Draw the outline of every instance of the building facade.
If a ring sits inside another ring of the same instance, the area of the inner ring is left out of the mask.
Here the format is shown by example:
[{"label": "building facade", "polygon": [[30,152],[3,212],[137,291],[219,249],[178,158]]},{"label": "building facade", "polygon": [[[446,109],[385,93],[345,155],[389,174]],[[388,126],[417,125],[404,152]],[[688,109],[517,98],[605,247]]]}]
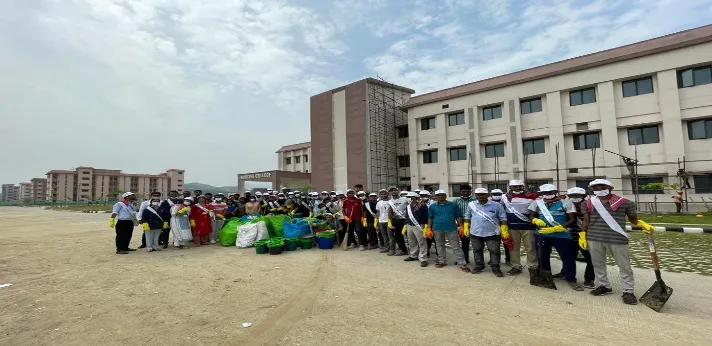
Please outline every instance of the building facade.
[{"label": "building facade", "polygon": [[282,147],[276,151],[278,163],[278,169],[279,171],[310,173],[311,169],[310,159],[311,157],[311,142],[305,142],[296,144],[288,145]]},{"label": "building facade", "polygon": [[[410,178],[410,188],[446,189],[451,194],[458,194],[460,184],[468,182],[489,187],[504,187],[509,179],[524,179],[534,186],[547,182],[558,183],[560,190],[574,186],[585,186],[594,178],[607,178],[625,195],[631,195],[635,184],[649,187],[655,184],[681,184],[680,175],[689,177],[690,195],[712,193],[712,89],[712,25],[699,28],[485,80],[410,98],[403,108],[407,110],[407,129],[402,133],[407,140],[407,153],[399,154],[399,176]],[[638,160],[637,180],[623,160],[621,156]],[[685,171],[680,174],[678,160],[685,160]],[[642,201],[649,192],[664,193],[655,189],[643,192]]]},{"label": "building facade", "polygon": [[30,180],[31,186],[31,199],[34,201],[45,201],[47,196],[47,178],[34,178]]},{"label": "building facade", "polygon": [[312,165],[312,185],[315,190],[345,190],[356,184],[362,184],[368,189],[373,190],[399,184],[399,180],[395,158],[400,154],[406,152],[405,141],[395,141],[398,134],[397,126],[407,125],[406,113],[400,108],[410,97],[414,90],[371,78],[368,78],[310,97],[311,151],[313,156]]},{"label": "building facade", "polygon": [[117,170],[97,169],[90,167],[79,167],[74,170],[53,170],[46,173],[47,179],[46,198],[50,201],[80,201],[103,200],[116,200],[121,192],[130,191],[144,197],[148,196],[151,192],[158,191],[165,197],[171,189],[182,193],[184,182],[184,170],[178,169],[170,169],[165,172],[156,175],[144,174],[130,174]]},{"label": "building facade", "polygon": [[19,202],[20,200],[20,187],[16,185],[12,184],[4,184],[1,186],[2,196],[2,201],[7,202]]},{"label": "building facade", "polygon": [[19,183],[19,200],[23,202],[28,201],[32,201],[32,184],[29,182],[23,182]]}]

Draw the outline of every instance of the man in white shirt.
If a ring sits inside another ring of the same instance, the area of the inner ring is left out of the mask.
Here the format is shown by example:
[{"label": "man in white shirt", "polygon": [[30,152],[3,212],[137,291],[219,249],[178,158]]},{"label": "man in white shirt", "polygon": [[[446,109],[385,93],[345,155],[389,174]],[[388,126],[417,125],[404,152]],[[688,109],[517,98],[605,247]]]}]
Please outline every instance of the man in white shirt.
[{"label": "man in white shirt", "polygon": [[392,214],[392,210],[389,199],[387,190],[381,189],[379,192],[380,199],[376,205],[378,222],[379,222],[379,231],[383,238],[383,242],[384,246],[381,248],[380,253],[387,253],[389,257],[395,255],[395,240],[391,223]]}]

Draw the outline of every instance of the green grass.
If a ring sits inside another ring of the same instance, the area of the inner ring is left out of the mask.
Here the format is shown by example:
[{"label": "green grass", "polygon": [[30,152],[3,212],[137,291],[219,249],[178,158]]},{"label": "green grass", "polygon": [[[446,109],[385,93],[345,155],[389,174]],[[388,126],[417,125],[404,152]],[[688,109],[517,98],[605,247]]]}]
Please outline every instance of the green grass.
[{"label": "green grass", "polygon": [[112,210],[113,205],[74,205],[70,206],[48,206],[44,208],[48,210],[68,211],[79,212],[92,211],[107,212]]},{"label": "green grass", "polygon": [[656,217],[650,214],[638,214],[639,218],[647,222],[652,224],[657,223],[667,223],[672,225],[666,225],[664,226],[685,225],[712,225],[712,213],[702,213],[703,217],[698,217],[694,214],[660,214]]}]

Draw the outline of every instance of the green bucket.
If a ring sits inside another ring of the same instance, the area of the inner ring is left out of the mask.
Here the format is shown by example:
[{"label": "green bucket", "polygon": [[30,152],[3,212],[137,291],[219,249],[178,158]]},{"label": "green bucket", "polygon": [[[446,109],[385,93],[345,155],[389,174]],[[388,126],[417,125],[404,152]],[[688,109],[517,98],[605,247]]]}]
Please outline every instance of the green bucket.
[{"label": "green bucket", "polygon": [[266,244],[256,244],[255,247],[256,254],[266,254],[268,250]]},{"label": "green bucket", "polygon": [[314,242],[313,238],[301,238],[299,241],[302,249],[311,249],[313,246],[313,242]]},{"label": "green bucket", "polygon": [[286,250],[289,251],[293,251],[298,249],[299,245],[300,244],[298,239],[294,238],[289,238],[285,239]]}]

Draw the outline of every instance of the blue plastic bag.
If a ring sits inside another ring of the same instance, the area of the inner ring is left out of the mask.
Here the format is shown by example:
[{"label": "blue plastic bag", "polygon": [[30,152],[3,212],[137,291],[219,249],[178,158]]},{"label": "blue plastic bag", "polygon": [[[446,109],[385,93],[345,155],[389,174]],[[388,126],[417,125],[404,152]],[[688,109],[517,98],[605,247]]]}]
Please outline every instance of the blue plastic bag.
[{"label": "blue plastic bag", "polygon": [[286,220],[283,221],[284,229],[284,238],[294,238],[298,237],[302,235],[309,234],[311,233],[308,223],[302,220],[297,219],[293,223]]}]

